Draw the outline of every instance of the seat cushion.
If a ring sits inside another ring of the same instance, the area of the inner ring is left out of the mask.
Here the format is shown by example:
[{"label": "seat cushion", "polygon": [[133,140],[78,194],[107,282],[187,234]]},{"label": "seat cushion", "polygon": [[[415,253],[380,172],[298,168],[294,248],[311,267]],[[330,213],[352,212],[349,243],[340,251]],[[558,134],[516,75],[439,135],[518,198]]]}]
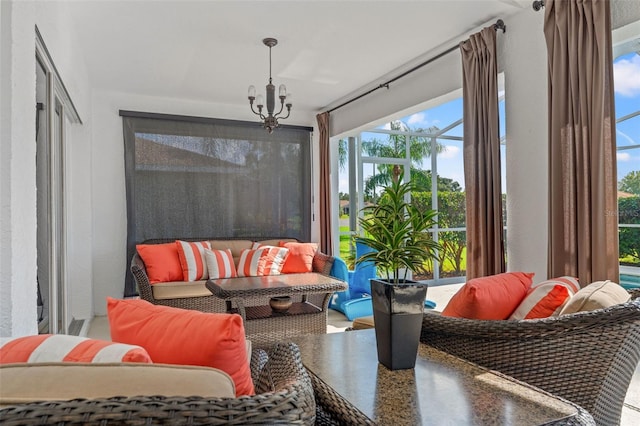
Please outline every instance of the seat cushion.
[{"label": "seat cushion", "polygon": [[235,397],[235,384],[228,374],[218,369],[203,367],[181,366],[158,364],[109,363],[101,364],[73,363],[60,363],[55,362],[30,364],[22,363],[0,365],[0,405],[8,405],[35,401],[52,400],[68,400],[78,398],[106,398],[116,396],[162,395],[169,396]]},{"label": "seat cushion", "polygon": [[161,300],[196,297],[205,297],[213,295],[206,287],[206,281],[200,281],[188,282],[180,281],[164,282],[155,284],[151,287],[154,299]]},{"label": "seat cushion", "polygon": [[237,396],[254,394],[254,390],[247,353],[244,327],[240,314],[208,313],[156,305],[137,299],[129,299],[123,300],[108,298],[107,307],[112,341],[138,345],[146,349],[154,362],[170,364],[208,366],[225,371],[234,379]]}]

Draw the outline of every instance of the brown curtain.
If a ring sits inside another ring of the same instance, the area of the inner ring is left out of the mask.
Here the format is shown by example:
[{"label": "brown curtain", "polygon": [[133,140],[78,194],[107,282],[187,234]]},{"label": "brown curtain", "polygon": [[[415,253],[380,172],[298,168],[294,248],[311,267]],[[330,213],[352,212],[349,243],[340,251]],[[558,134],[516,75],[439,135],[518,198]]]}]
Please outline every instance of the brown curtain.
[{"label": "brown curtain", "polygon": [[548,82],[549,150],[549,234],[548,273],[550,277],[569,275],[578,277],[582,286],[597,280],[609,279],[619,283],[616,156],[615,123],[612,70],[612,46],[609,1],[596,0],[564,1],[546,0],[544,31],[548,52],[549,78]]},{"label": "brown curtain", "polygon": [[505,264],[502,217],[500,153],[499,150],[499,127],[496,47],[496,30],[492,27],[488,27],[473,35],[466,41],[460,43],[463,75],[464,165],[466,202],[467,256],[467,279],[505,272]]},{"label": "brown curtain", "polygon": [[316,115],[319,131],[319,182],[320,230],[320,249],[324,254],[333,255],[332,231],[331,226],[331,196],[330,173],[330,162],[329,111]]}]

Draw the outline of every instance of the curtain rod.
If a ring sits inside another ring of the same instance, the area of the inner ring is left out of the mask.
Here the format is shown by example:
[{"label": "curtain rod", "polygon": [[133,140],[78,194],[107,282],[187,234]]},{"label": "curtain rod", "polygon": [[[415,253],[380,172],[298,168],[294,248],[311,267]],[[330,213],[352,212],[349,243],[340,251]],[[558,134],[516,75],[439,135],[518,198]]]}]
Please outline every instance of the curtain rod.
[{"label": "curtain rod", "polygon": [[532,6],[535,11],[538,11],[542,9],[545,5],[545,4],[544,0],[536,0],[535,2],[534,0]]},{"label": "curtain rod", "polygon": [[[440,58],[459,48],[459,45],[456,45],[419,64],[397,76],[355,97],[348,100],[337,106],[326,111],[330,113],[349,104],[382,88],[386,88],[389,89],[389,85],[394,82]],[[506,33],[506,25],[502,19],[498,19],[493,26],[494,30],[498,31],[499,29]]]}]

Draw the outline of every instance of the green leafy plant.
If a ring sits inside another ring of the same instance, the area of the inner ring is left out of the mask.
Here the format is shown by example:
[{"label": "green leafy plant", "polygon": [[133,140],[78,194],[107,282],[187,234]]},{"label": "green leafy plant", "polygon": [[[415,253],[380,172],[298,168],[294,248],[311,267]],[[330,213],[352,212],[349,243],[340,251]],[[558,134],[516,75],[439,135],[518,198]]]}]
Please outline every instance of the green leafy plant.
[{"label": "green leafy plant", "polygon": [[394,284],[406,281],[409,271],[416,273],[425,273],[425,264],[437,258],[437,251],[441,248],[426,231],[436,224],[437,211],[429,209],[421,209],[405,201],[406,197],[414,191],[420,191],[419,187],[411,181],[403,183],[401,179],[397,179],[389,186],[385,187],[377,205],[367,206],[362,209],[363,215],[358,221],[365,235],[354,238],[358,242],[375,250],[358,257],[356,263],[371,261],[377,266],[379,273],[386,275],[385,279]]}]

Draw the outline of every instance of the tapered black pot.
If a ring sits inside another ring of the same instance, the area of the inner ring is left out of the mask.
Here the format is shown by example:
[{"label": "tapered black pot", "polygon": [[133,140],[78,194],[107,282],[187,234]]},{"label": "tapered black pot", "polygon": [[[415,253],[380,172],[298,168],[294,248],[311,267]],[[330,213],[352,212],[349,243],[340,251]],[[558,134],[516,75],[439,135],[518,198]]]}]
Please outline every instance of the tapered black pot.
[{"label": "tapered black pot", "polygon": [[392,284],[388,282],[376,279],[371,279],[371,288],[378,358],[379,362],[390,370],[410,369],[415,367],[427,289],[426,284],[406,280],[398,284]]}]

